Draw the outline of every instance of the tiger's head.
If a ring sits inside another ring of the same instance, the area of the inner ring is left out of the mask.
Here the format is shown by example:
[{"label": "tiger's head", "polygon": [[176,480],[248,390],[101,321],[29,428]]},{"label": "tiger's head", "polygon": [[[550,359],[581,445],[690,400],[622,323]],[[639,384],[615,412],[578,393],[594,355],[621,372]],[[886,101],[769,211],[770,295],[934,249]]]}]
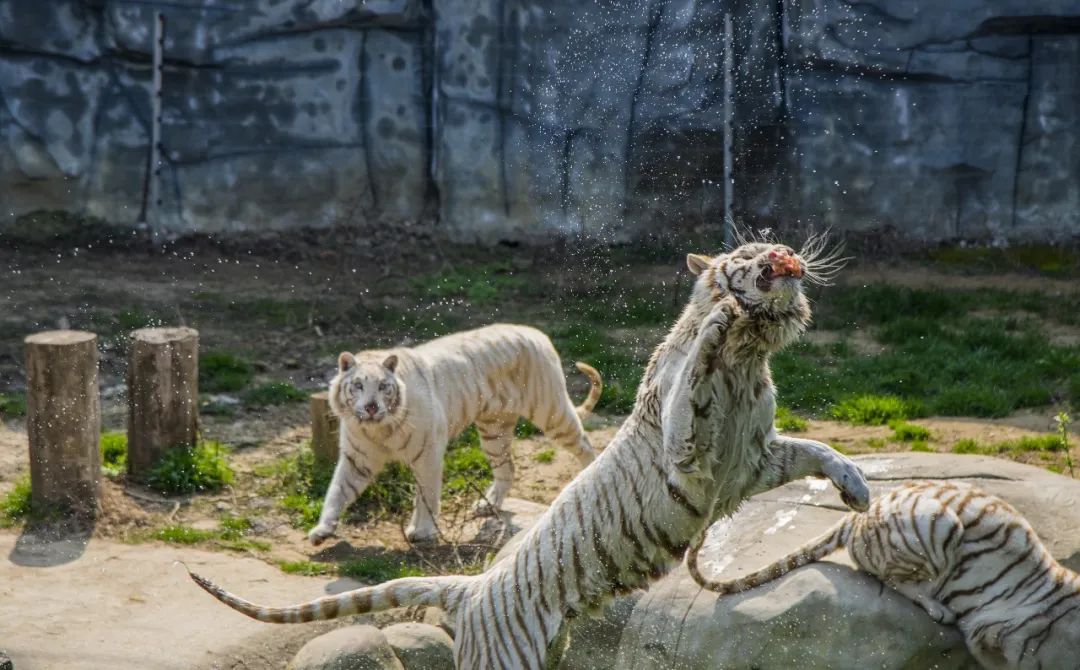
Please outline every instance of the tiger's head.
[{"label": "tiger's head", "polygon": [[838,257],[838,250],[825,251],[825,236],[812,236],[798,253],[787,245],[766,241],[748,241],[726,253],[712,257],[690,253],[687,258],[688,269],[698,277],[694,292],[694,301],[707,311],[713,303],[730,294],[748,314],[778,318],[808,314],[809,306],[803,293],[804,283],[827,284],[846,261]]},{"label": "tiger's head", "polygon": [[338,373],[331,382],[329,398],[331,407],[336,414],[344,420],[351,419],[364,424],[376,424],[394,416],[403,405],[405,397],[405,383],[396,374],[398,355],[391,354],[384,357],[359,356],[344,351],[339,357]]}]

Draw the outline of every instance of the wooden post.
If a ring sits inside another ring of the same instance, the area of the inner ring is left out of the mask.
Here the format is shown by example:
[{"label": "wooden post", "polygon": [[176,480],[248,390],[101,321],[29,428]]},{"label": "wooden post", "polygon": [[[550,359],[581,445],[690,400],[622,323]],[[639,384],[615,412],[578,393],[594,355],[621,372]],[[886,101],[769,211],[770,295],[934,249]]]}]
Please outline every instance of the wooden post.
[{"label": "wooden post", "polygon": [[128,457],[129,473],[136,478],[146,475],[169,449],[194,445],[197,439],[198,417],[198,332],[190,328],[145,328],[133,332],[128,371],[129,416],[128,421]]},{"label": "wooden post", "polygon": [[332,411],[329,404],[327,391],[311,394],[310,403],[312,434],[311,446],[317,461],[326,464],[333,464],[337,462],[339,446],[339,422],[337,417]]},{"label": "wooden post", "polygon": [[39,333],[25,338],[27,379],[27,419],[33,504],[41,508],[60,507],[79,512],[95,512],[97,507],[101,466],[100,448],[101,417],[98,378],[98,353],[95,334],[81,331],[60,330]]}]

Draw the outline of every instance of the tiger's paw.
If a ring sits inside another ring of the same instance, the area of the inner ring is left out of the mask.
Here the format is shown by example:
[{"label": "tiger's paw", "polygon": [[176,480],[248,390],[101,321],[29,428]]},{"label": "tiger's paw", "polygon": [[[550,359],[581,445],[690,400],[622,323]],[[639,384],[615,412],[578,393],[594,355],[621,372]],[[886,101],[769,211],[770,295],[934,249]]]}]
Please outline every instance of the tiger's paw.
[{"label": "tiger's paw", "polygon": [[308,538],[313,546],[319,546],[328,538],[335,534],[335,528],[327,524],[319,524],[308,533]]},{"label": "tiger's paw", "polygon": [[840,461],[838,465],[830,469],[827,475],[839,491],[841,499],[847,506],[856,511],[863,512],[869,508],[870,502],[870,491],[864,475],[859,467],[846,458]]},{"label": "tiger's paw", "polygon": [[437,538],[436,528],[432,527],[420,527],[410,524],[406,529],[406,537],[409,542],[415,544],[425,544],[434,543]]}]

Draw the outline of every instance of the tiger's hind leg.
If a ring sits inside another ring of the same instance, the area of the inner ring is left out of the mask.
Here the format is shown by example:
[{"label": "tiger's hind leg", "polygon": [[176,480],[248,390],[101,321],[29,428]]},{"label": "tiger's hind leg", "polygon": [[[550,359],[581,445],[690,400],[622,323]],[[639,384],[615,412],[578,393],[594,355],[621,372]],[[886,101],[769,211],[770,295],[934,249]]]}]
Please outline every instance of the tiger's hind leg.
[{"label": "tiger's hind leg", "polygon": [[535,412],[533,416],[528,417],[543,431],[545,436],[572,451],[583,468],[595,459],[596,453],[591,443],[575,408],[569,396],[564,391],[561,398],[556,402],[556,407],[547,415],[542,411]]},{"label": "tiger's hind leg", "polygon": [[475,503],[474,511],[480,514],[494,514],[498,512],[513,482],[514,476],[514,467],[511,450],[511,445],[518,417],[505,416],[495,420],[487,420],[477,423],[477,428],[480,435],[481,447],[493,470],[493,482],[482,498]]}]

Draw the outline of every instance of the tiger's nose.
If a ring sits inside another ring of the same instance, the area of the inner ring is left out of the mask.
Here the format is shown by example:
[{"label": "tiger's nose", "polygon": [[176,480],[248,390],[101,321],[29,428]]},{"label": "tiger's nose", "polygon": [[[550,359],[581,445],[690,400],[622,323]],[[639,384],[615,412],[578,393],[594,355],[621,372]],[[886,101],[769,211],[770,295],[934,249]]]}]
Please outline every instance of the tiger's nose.
[{"label": "tiger's nose", "polygon": [[378,407],[377,403],[372,402],[364,405],[364,408],[368,415],[373,416],[378,413]]}]

